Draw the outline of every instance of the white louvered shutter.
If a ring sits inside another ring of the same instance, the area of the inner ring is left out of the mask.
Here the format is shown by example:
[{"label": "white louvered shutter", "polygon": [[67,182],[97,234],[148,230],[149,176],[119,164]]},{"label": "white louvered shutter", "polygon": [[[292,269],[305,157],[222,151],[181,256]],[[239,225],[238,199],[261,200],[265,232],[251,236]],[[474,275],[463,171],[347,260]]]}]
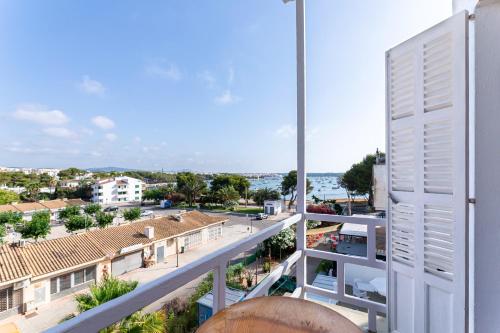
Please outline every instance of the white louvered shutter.
[{"label": "white louvered shutter", "polygon": [[468,141],[467,132],[467,94],[468,12],[462,12],[388,51],[387,56],[387,113],[388,187],[391,197],[388,214],[389,225],[388,236],[389,311],[391,331],[403,333],[458,333],[466,331],[467,223],[467,179],[468,175],[467,154]]}]

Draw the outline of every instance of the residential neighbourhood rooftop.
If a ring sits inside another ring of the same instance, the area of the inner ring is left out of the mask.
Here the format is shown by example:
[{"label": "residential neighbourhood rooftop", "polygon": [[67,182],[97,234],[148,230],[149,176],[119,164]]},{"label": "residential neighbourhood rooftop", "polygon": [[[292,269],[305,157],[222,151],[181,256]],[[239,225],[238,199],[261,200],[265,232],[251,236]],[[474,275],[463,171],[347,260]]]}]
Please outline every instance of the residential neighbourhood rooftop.
[{"label": "residential neighbourhood rooftop", "polygon": [[[108,254],[114,254],[123,248],[139,244],[147,244],[162,239],[166,239],[196,230],[210,225],[224,222],[229,220],[225,217],[210,216],[197,211],[190,211],[182,214],[182,222],[172,216],[170,216],[137,222],[126,225],[94,230],[84,234],[98,247]],[[144,233],[146,227],[154,227],[154,238],[148,239]]]},{"label": "residential neighbourhood rooftop", "polygon": [[5,212],[9,211],[16,212],[29,212],[33,211],[51,209],[49,210],[61,209],[70,206],[82,206],[88,203],[81,199],[56,199],[54,200],[43,200],[36,202],[32,202],[14,203],[10,204],[0,205],[0,212]]},{"label": "residential neighbourhood rooftop", "polygon": [[[146,245],[159,240],[166,239],[182,235],[214,224],[218,224],[227,221],[227,217],[210,216],[197,211],[190,211],[182,214],[182,222],[175,217],[169,216],[124,225],[98,229],[84,233],[20,246],[13,244],[0,247],[0,285],[5,283],[28,276],[37,277],[58,272],[62,270],[92,263],[105,257],[111,258],[122,249],[139,244]],[[146,227],[154,227],[154,237],[150,239],[143,234]]]}]

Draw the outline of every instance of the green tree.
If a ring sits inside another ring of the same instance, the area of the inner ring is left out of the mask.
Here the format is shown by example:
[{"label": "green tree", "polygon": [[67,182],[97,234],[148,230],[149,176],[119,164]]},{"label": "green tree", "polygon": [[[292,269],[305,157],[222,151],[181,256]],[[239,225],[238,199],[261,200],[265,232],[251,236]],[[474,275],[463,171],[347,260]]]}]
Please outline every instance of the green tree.
[{"label": "green tree", "polygon": [[177,174],[177,191],[185,194],[188,200],[189,206],[192,206],[193,202],[195,202],[197,197],[205,191],[207,187],[206,183],[204,179],[201,175],[190,173],[192,172],[183,172]]},{"label": "green tree", "polygon": [[212,193],[216,193],[220,189],[231,186],[239,193],[240,197],[244,198],[250,186],[249,180],[244,176],[236,174],[220,174],[215,176],[212,180],[210,184],[210,189]]},{"label": "green tree", "polygon": [[231,186],[227,186],[217,190],[216,195],[217,200],[225,206],[226,208],[231,207],[237,205],[237,202],[240,197],[240,195],[236,189],[235,189]]},{"label": "green tree", "polygon": [[35,212],[32,216],[31,221],[27,222],[16,230],[21,233],[22,238],[26,239],[29,238],[34,238],[36,243],[40,237],[45,238],[49,233],[51,228],[50,223],[50,211],[41,211]]},{"label": "green tree", "polygon": [[269,200],[280,200],[280,194],[277,190],[273,190],[267,187],[256,190],[253,194],[253,199],[256,204],[260,206],[264,206],[264,201]]},{"label": "green tree", "polygon": [[[297,181],[297,170],[291,170],[286,176],[285,175],[281,184],[282,190],[282,195],[287,196],[285,195],[290,195],[288,207],[290,209],[293,205],[296,199]],[[307,177],[306,182],[306,194],[310,193],[313,189],[310,181]]]},{"label": "green tree", "polygon": [[293,248],[295,245],[295,232],[290,228],[288,228],[283,230],[279,233],[275,235],[264,241],[264,246],[269,249],[274,256],[276,252],[279,252],[279,259],[281,260],[282,251],[284,251]]},{"label": "green tree", "polygon": [[126,221],[130,221],[131,222],[136,220],[140,218],[141,212],[140,208],[136,207],[128,209],[127,209],[123,211],[123,216]]},{"label": "green tree", "polygon": [[95,216],[96,222],[98,227],[100,228],[104,228],[113,223],[114,217],[116,217],[112,214],[110,214],[102,212],[97,212]]},{"label": "green tree", "polygon": [[0,215],[0,225],[10,224],[15,226],[16,225],[22,222],[23,218],[23,217],[22,213],[18,212],[6,211],[8,212],[1,212]]},{"label": "green tree", "polygon": [[30,182],[26,187],[26,196],[28,200],[32,201],[36,201],[40,192],[40,187],[41,187],[39,182]]},{"label": "green tree", "polygon": [[61,210],[58,215],[60,219],[61,219],[65,220],[71,218],[69,217],[80,215],[81,211],[79,206],[68,206]]},{"label": "green tree", "polygon": [[354,196],[363,196],[368,195],[368,202],[370,206],[373,206],[373,194],[372,190],[373,174],[373,166],[376,161],[376,154],[370,154],[365,156],[361,162],[352,165],[350,169],[346,171],[339,181],[340,186],[345,189],[349,200],[348,201],[349,214],[351,214],[351,201]]},{"label": "green tree", "polygon": [[142,200],[145,201],[154,201],[157,203],[164,199],[167,195],[171,194],[175,191],[174,190],[173,186],[169,185],[170,186],[166,186],[145,190],[142,195]]},{"label": "green tree", "polygon": [[91,215],[95,215],[99,212],[100,212],[102,208],[100,204],[96,203],[92,203],[85,206],[84,211],[86,214]]},{"label": "green tree", "polygon": [[20,200],[20,198],[18,194],[14,192],[6,190],[1,190],[0,188],[0,204],[2,205],[7,204],[11,204],[12,202],[16,202]]},{"label": "green tree", "polygon": [[80,230],[87,229],[87,231],[90,227],[94,226],[94,224],[93,220],[89,216],[83,215],[74,215],[70,217],[70,218],[66,220],[64,224],[68,232],[72,232]]},{"label": "green tree", "polygon": [[113,299],[121,296],[133,290],[137,287],[138,283],[137,281],[126,281],[117,279],[113,277],[108,277],[99,283],[90,286],[90,292],[85,294],[79,294],[74,297],[77,304],[77,310],[81,313],[103,304]]},{"label": "green tree", "polygon": [[63,180],[72,179],[76,177],[77,176],[81,176],[86,174],[86,171],[74,167],[70,167],[70,168],[62,170],[58,173],[59,178]]},{"label": "green tree", "polygon": [[[78,311],[82,313],[123,295],[135,289],[138,285],[138,281],[126,281],[120,280],[110,277],[90,287],[90,292],[85,294],[79,294],[75,296]],[[131,333],[135,332],[142,333],[161,333],[165,332],[165,319],[162,312],[154,312],[147,314],[138,311],[116,323],[101,332],[109,332],[118,333],[127,332]]]}]

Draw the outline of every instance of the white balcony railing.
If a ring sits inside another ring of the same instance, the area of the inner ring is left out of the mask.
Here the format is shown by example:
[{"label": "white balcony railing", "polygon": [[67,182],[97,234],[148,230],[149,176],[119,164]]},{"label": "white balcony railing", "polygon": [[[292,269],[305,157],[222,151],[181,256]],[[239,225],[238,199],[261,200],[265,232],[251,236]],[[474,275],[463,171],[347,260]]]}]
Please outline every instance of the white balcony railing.
[{"label": "white balcony railing", "polygon": [[283,274],[287,274],[292,266],[300,260],[309,257],[314,257],[337,262],[337,282],[338,288],[336,292],[312,286],[308,284],[299,285],[291,297],[304,297],[309,292],[326,296],[342,302],[367,309],[369,326],[370,331],[376,331],[376,313],[386,313],[386,305],[368,300],[346,295],[344,282],[345,264],[351,264],[360,265],[385,270],[385,262],[376,260],[375,227],[385,225],[385,219],[371,219],[331,215],[306,213],[294,215],[241,241],[229,245],[151,282],[141,286],[127,294],[81,314],[76,317],[46,331],[50,333],[61,333],[66,332],[79,333],[96,332],[139,310],[181,287],[200,276],[210,271],[214,271],[214,302],[213,309],[214,313],[225,308],[226,267],[229,260],[242,252],[246,251],[283,230],[295,224],[305,223],[306,219],[343,223],[351,223],[367,225],[368,237],[366,258],[310,249],[298,250],[276,268],[247,295],[247,299],[254,297],[266,295],[269,289]]}]

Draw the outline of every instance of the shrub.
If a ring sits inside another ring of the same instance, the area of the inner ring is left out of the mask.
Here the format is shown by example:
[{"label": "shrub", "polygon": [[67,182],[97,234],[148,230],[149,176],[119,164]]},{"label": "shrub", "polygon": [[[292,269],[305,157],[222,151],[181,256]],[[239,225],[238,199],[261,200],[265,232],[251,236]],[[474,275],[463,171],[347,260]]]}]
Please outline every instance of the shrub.
[{"label": "shrub", "polygon": [[140,218],[141,212],[140,208],[136,207],[132,208],[124,210],[123,215],[123,216],[126,221],[132,221],[136,220]]}]

